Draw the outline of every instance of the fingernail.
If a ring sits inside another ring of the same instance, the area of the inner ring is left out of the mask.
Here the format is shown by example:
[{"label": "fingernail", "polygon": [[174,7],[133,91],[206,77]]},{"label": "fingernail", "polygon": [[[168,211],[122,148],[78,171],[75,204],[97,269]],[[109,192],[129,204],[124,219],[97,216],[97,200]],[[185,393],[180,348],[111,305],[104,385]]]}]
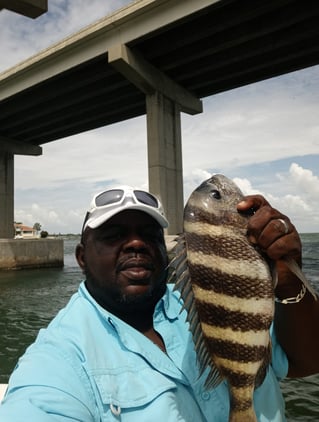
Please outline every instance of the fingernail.
[{"label": "fingernail", "polygon": [[249,235],[251,236],[248,236],[248,240],[253,244],[257,244],[257,240],[253,235]]}]

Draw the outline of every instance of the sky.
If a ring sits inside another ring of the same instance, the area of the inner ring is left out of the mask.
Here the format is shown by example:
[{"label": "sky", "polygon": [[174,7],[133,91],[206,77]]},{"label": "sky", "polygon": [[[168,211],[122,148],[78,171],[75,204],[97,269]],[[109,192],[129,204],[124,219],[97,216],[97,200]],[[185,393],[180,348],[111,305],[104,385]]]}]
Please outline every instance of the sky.
[{"label": "sky", "polygon": [[[233,90],[203,99],[203,113],[193,116],[182,114],[182,134],[184,193],[185,201],[200,183],[214,173],[221,173],[235,180],[245,194],[261,193],[276,208],[288,216],[299,232],[319,232],[319,65]],[[27,156],[15,156],[15,220],[31,226],[37,221],[49,234],[68,233],[79,233],[86,210],[94,194],[114,185],[127,184],[147,188],[147,148],[145,115],[137,118],[42,145],[43,155],[37,157]],[[130,3],[130,0],[49,0],[49,12],[34,20],[8,11],[0,11],[0,73],[99,19]]]}]

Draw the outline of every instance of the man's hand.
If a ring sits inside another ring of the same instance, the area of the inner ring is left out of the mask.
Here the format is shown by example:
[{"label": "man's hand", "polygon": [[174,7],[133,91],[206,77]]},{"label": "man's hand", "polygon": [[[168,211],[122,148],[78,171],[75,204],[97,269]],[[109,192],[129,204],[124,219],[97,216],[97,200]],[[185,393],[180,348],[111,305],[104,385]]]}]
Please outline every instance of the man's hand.
[{"label": "man's hand", "polygon": [[247,233],[249,241],[259,247],[271,259],[276,261],[284,257],[291,257],[301,264],[301,241],[298,233],[288,217],[277,210],[271,207],[264,197],[260,195],[251,195],[245,197],[244,201],[238,203],[238,211],[243,212],[252,209],[254,213],[248,222]]},{"label": "man's hand", "polygon": [[[301,266],[302,249],[300,237],[290,219],[275,209],[260,195],[245,196],[243,201],[238,204],[238,212],[254,211],[248,222],[247,233],[248,239],[270,258],[275,262],[278,276],[278,283],[275,290],[276,296],[280,299],[296,297],[301,292],[302,282],[290,270],[285,259],[293,259]],[[289,363],[288,376],[293,377],[305,376],[319,372],[319,362],[318,358],[319,350],[318,324],[319,318],[319,300],[315,300],[312,294],[307,291],[298,303],[289,304],[277,303],[274,324],[277,337],[287,355]]]}]

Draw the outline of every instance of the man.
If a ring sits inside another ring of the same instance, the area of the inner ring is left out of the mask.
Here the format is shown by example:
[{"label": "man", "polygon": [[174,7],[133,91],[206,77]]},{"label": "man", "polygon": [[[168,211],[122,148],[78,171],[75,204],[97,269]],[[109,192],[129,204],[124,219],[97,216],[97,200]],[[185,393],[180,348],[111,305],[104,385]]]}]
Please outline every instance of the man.
[{"label": "man", "polygon": [[[197,421],[228,421],[229,403],[227,385],[223,383],[211,390],[204,390],[205,374],[199,375],[192,341],[178,295],[166,281],[168,264],[163,232],[168,223],[157,198],[147,192],[127,187],[121,187],[103,192],[94,196],[83,225],[81,242],[76,249],[76,258],[86,277],[66,307],[55,317],[46,330],[41,330],[36,341],[20,360],[10,379],[8,391],[0,410],[0,422],[107,421]],[[296,298],[294,305],[278,302],[272,338],[273,360],[262,385],[255,391],[254,404],[259,421],[284,421],[284,405],[277,380],[287,376],[305,376],[319,371],[317,324],[319,313],[319,303],[307,291],[300,301],[301,283],[286,267],[280,258],[288,256],[301,261],[300,239],[289,219],[274,209],[260,196],[250,196],[237,206],[240,212],[253,208],[257,211],[250,219],[247,236],[277,262],[279,277],[276,294],[279,299]]]}]

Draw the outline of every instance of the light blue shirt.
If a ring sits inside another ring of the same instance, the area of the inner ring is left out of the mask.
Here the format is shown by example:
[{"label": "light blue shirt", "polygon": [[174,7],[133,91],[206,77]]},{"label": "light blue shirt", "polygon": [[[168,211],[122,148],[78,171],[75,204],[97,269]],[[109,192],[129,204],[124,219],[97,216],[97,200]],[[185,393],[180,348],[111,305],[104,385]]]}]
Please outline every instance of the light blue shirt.
[{"label": "light blue shirt", "polygon": [[[168,354],[163,352],[145,336],[99,306],[90,295],[83,282],[66,307],[59,312],[46,329],[40,330],[36,342],[27,349],[10,378],[8,391],[0,408],[0,422],[54,422],[58,421],[107,422],[111,421],[134,422],[198,422],[202,421],[227,422],[229,409],[228,390],[225,382],[209,392],[204,390],[204,377],[198,377],[196,358],[190,333],[185,322],[185,311],[180,312],[181,306],[178,293],[172,292],[170,284],[164,296],[157,305],[154,315],[154,327],[162,335]],[[287,375],[288,365],[286,357],[273,335],[273,360],[263,384],[255,391],[254,400],[255,408],[259,422],[284,422],[284,404],[277,380]]]}]

